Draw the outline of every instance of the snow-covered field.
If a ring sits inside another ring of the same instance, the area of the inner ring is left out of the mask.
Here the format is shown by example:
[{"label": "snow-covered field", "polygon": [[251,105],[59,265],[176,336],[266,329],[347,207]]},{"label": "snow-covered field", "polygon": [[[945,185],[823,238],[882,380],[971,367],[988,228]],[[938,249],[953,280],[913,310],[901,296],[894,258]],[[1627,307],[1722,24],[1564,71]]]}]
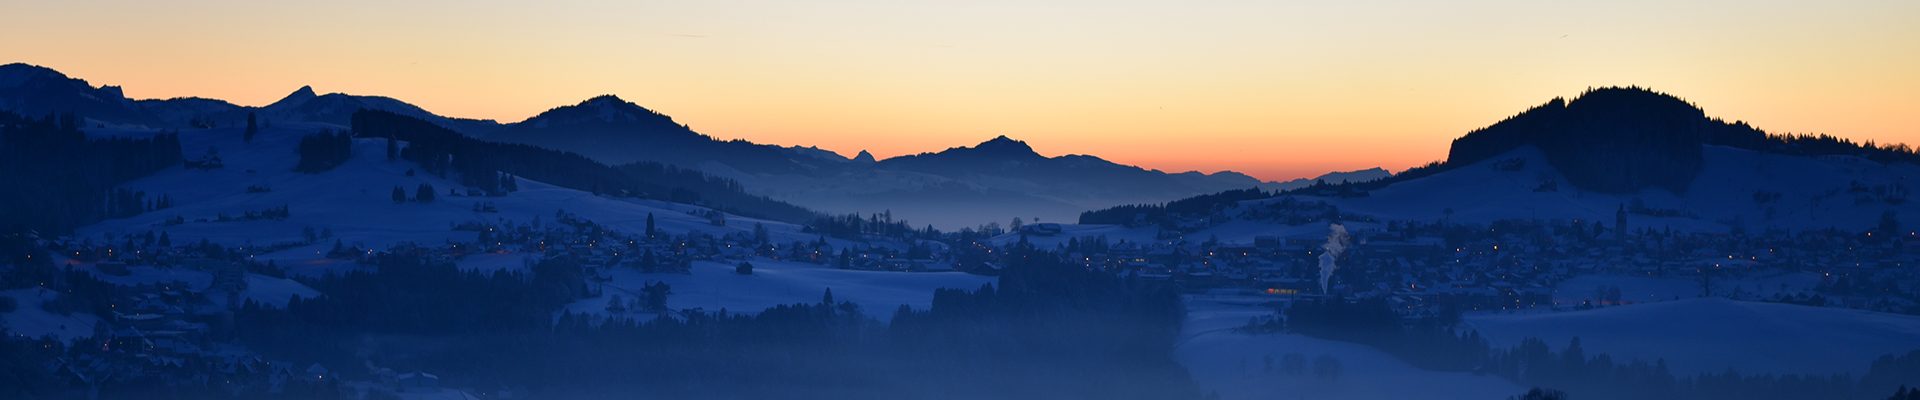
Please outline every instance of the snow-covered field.
[{"label": "snow-covered field", "polygon": [[903,304],[924,310],[930,306],[934,290],[939,288],[972,289],[994,282],[995,278],[958,272],[899,272],[842,270],[830,266],[755,258],[749,261],[754,265],[753,275],[736,274],[734,265],[702,261],[694,263],[690,274],[664,273],[650,274],[627,268],[615,268],[608,272],[613,281],[605,283],[602,296],[576,301],[565,308],[571,312],[606,315],[611,296],[619,295],[625,302],[644,297],[643,286],[651,282],[665,282],[672,287],[667,306],[675,310],[699,308],[707,311],[756,312],[781,304],[818,303],[827,289],[831,288],[836,302],[848,300],[859,305],[864,313],[882,321],[889,321],[896,309]]},{"label": "snow-covered field", "polygon": [[[210,272],[181,267],[162,268],[147,266],[127,266],[127,275],[117,275],[103,272],[90,263],[77,266],[78,270],[84,271],[107,283],[123,286],[156,285],[179,285],[177,289],[193,292],[203,292],[212,284],[213,278]],[[294,280],[251,273],[245,273],[245,288],[241,291],[242,300],[251,300],[262,305],[282,307],[295,296],[306,298],[318,297],[319,292]],[[226,298],[219,296],[209,296],[215,303],[224,303]]]},{"label": "snow-covered field", "polygon": [[70,315],[60,315],[46,311],[41,307],[41,303],[57,298],[57,294],[50,289],[31,288],[0,291],[0,296],[11,298],[15,304],[15,310],[0,315],[8,334],[21,337],[37,338],[50,336],[63,341],[70,341],[92,335],[99,318],[84,312],[77,312]]},{"label": "snow-covered field", "polygon": [[[1247,334],[1231,331],[1253,317],[1272,314],[1271,309],[1235,299],[1191,295],[1187,300],[1189,314],[1175,355],[1190,371],[1203,390],[1219,393],[1221,399],[1503,399],[1526,390],[1498,377],[1418,369],[1388,354],[1363,345],[1319,339],[1291,334]],[[1337,377],[1323,378],[1312,373],[1313,360],[1324,355],[1339,361],[1342,371]],[[1306,358],[1308,373],[1287,375],[1281,365],[1289,353]],[[1267,364],[1269,357],[1275,365],[1273,371],[1268,371]]]},{"label": "snow-covered field", "polygon": [[1557,313],[1471,314],[1464,318],[1467,327],[1476,329],[1496,346],[1511,346],[1528,337],[1540,337],[1557,351],[1565,347],[1573,337],[1579,337],[1586,354],[1610,353],[1615,360],[1638,359],[1649,360],[1664,359],[1676,374],[1690,374],[1733,369],[1744,373],[1863,374],[1873,359],[1883,355],[1920,350],[1920,317],[1848,309],[1739,301],[1716,298],[1699,298]]}]

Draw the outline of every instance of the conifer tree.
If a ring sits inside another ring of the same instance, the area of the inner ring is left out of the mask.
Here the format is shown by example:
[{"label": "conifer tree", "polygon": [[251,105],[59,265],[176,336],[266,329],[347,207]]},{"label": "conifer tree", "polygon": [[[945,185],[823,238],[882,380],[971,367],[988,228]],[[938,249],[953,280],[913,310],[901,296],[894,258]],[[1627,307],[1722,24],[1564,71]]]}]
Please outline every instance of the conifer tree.
[{"label": "conifer tree", "polygon": [[249,112],[247,115],[245,130],[243,136],[243,141],[250,144],[252,140],[258,132],[258,127],[255,113]]},{"label": "conifer tree", "polygon": [[419,202],[426,203],[434,201],[436,195],[433,187],[429,184],[423,183],[416,188],[415,200]]}]

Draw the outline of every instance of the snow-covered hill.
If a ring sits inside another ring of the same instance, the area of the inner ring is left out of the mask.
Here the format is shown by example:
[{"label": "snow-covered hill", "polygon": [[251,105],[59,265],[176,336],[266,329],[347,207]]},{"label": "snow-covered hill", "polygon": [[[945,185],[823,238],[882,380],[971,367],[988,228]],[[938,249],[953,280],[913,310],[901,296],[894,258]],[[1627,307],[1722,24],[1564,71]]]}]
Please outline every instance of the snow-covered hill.
[{"label": "snow-covered hill", "polygon": [[[78,230],[78,238],[167,231],[177,244],[205,239],[220,244],[264,246],[303,241],[306,229],[331,230],[343,243],[377,249],[403,242],[438,245],[450,240],[473,241],[474,232],[452,230],[453,225],[467,222],[494,223],[504,220],[525,223],[541,217],[550,220],[561,210],[610,227],[631,232],[642,231],[648,214],[654,215],[659,229],[675,233],[697,231],[713,233],[750,232],[756,224],[763,224],[777,241],[814,240],[816,235],[800,234],[800,227],[786,223],[729,216],[726,226],[716,226],[700,215],[706,208],[660,201],[610,198],[522,179],[518,191],[497,197],[445,193],[464,186],[420,171],[413,162],[386,160],[384,139],[355,139],[352,158],[337,168],[316,175],[291,171],[299,159],[294,150],[301,137],[333,128],[325,124],[278,124],[261,132],[252,143],[242,142],[242,127],[181,131],[182,149],[190,160],[217,152],[225,167],[208,170],[174,167],[128,183],[125,188],[171,197],[174,207],[125,218],[106,221]],[[331,241],[261,255],[285,262],[301,262],[319,258]],[[401,187],[411,195],[420,184],[432,185],[439,194],[437,201],[396,203],[390,198],[392,188]],[[286,206],[291,215],[284,219],[238,220],[247,212]],[[90,133],[96,135],[140,135],[143,131],[112,131]],[[475,211],[475,204],[492,205],[498,212]],[[176,217],[184,223],[169,224]],[[221,214],[232,218],[221,222]]]}]

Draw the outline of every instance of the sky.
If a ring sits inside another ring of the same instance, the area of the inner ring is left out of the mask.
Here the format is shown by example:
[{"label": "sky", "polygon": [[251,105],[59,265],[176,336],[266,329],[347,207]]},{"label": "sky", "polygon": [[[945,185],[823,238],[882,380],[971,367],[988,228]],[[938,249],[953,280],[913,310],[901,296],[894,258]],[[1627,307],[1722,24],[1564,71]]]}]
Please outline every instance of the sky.
[{"label": "sky", "polygon": [[1920,1],[1697,1],[1649,0],[1591,1],[902,1],[328,1],[324,2],[0,0],[8,21],[0,26],[0,61],[44,65],[97,84],[119,85],[134,98],[207,97],[263,106],[306,84],[320,91],[396,97],[443,115],[513,122],[600,94],[612,94],[667,114],[707,135],[782,145],[814,145],[850,156],[864,148],[883,158],[974,144],[1002,134],[1026,141],[1044,155],[1093,154],[1113,161],[1172,171],[1236,170],[1272,181],[1377,166],[1396,171],[1443,158],[1451,139],[1556,97],[1571,97],[1590,87],[1636,85],[1680,96],[1725,119],[1744,120],[1772,132],[1827,133],[1858,140],[1920,144],[1920,22]]}]

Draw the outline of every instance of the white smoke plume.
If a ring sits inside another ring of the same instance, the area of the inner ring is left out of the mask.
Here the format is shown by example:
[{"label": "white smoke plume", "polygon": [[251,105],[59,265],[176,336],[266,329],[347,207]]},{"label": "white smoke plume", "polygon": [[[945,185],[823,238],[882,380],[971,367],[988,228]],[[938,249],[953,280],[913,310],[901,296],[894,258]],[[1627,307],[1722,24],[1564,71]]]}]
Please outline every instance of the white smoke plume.
[{"label": "white smoke plume", "polygon": [[1323,294],[1328,292],[1328,285],[1334,271],[1338,268],[1336,260],[1350,245],[1351,237],[1343,225],[1335,223],[1329,226],[1330,231],[1326,243],[1322,245],[1323,252],[1319,257],[1320,284]]}]

